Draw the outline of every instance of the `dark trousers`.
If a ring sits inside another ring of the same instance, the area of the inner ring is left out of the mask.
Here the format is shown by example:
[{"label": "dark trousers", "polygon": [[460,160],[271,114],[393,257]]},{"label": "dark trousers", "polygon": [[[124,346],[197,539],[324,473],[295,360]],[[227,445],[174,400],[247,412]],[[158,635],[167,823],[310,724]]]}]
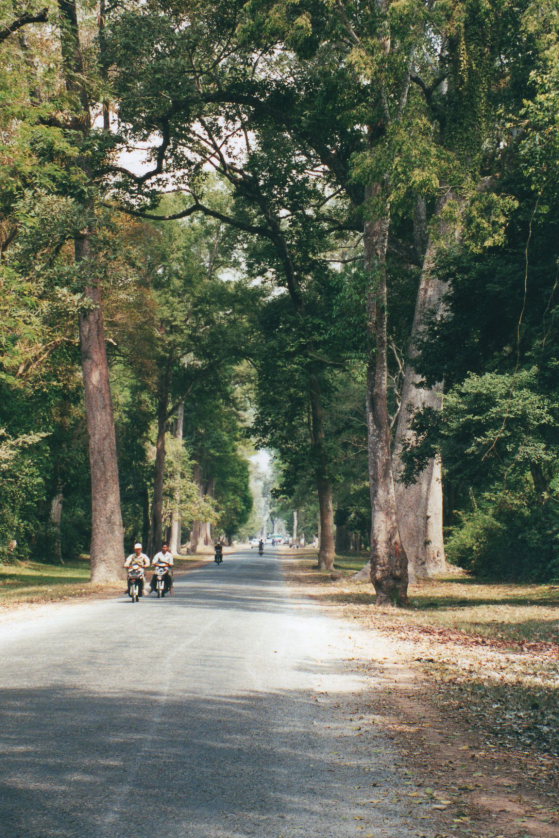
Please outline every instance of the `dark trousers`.
[{"label": "dark trousers", "polygon": [[[169,592],[172,586],[172,575],[169,570],[164,577],[165,588],[164,589],[165,593]],[[157,575],[154,573],[151,578],[150,587],[152,591],[156,590]]]},{"label": "dark trousers", "polygon": [[[143,596],[144,583],[144,579],[142,578],[138,578],[140,579],[134,580],[138,583],[139,591],[139,596]],[[128,593],[130,593],[130,585],[131,581],[129,578],[128,583]]]}]

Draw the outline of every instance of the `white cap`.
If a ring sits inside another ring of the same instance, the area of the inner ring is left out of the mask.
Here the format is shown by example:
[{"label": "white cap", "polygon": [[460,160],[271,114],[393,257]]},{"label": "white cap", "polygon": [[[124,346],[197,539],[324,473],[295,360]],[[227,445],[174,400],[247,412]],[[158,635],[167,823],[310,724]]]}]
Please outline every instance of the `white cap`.
[{"label": "white cap", "polygon": [[142,549],[142,544],[138,542],[134,544],[134,549]]}]

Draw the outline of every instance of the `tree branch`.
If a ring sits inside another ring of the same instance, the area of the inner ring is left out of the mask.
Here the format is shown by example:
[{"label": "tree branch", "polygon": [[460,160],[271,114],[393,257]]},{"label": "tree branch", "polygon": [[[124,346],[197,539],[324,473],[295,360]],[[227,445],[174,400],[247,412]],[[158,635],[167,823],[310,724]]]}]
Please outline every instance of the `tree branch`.
[{"label": "tree branch", "polygon": [[241,230],[252,234],[265,236],[272,239],[272,232],[267,228],[249,224],[214,210],[208,207],[196,200],[191,206],[179,212],[167,215],[160,215],[104,202],[102,206],[136,217],[148,220],[161,221],[168,221],[177,220],[188,217],[196,212],[200,212],[228,224]]},{"label": "tree branch", "polygon": [[31,23],[44,22],[48,21],[48,9],[45,8],[36,14],[28,13],[22,15],[6,27],[0,30],[0,42],[8,38],[12,34],[21,28]]}]

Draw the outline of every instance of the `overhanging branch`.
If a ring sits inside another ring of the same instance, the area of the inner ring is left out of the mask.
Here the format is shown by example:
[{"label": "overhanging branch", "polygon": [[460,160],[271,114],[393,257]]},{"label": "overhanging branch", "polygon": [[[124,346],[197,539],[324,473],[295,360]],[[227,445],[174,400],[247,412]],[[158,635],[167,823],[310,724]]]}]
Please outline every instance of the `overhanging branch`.
[{"label": "overhanging branch", "polygon": [[48,9],[44,8],[36,14],[28,13],[22,15],[6,27],[0,30],[0,42],[8,38],[12,34],[28,24],[42,22],[46,22],[48,19]]}]

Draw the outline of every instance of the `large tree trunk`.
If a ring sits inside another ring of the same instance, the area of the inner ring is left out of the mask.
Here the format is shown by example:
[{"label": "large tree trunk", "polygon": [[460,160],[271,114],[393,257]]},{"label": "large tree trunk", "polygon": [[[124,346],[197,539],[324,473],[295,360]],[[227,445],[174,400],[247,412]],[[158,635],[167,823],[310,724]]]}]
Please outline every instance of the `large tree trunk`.
[{"label": "large tree trunk", "polygon": [[152,504],[150,535],[148,543],[148,555],[152,556],[161,549],[163,534],[163,498],[166,452],[166,432],[169,404],[169,389],[172,361],[167,359],[159,382],[158,393],[156,451],[154,473],[154,486]]},{"label": "large tree trunk", "polygon": [[[415,365],[418,355],[417,342],[425,330],[429,317],[443,317],[445,285],[436,275],[435,266],[437,255],[441,247],[458,236],[456,223],[445,220],[444,211],[450,202],[457,199],[453,190],[449,189],[438,204],[431,232],[427,240],[424,257],[405,369],[400,412],[397,425],[394,450],[394,468],[397,479],[402,475],[401,453],[405,444],[413,441],[411,423],[415,412],[427,407],[438,412],[442,406],[442,384],[429,388],[419,387],[421,380],[415,371]],[[433,576],[446,570],[443,534],[443,494],[441,461],[438,457],[430,461],[412,485],[406,485],[399,479],[396,484],[396,494],[400,534],[408,556],[410,577],[414,580]]]},{"label": "large tree trunk", "polygon": [[[105,341],[101,294],[99,284],[93,279],[85,290],[85,295],[90,304],[80,317],[79,325],[91,472],[92,504],[91,579],[97,582],[116,581],[121,577],[124,558],[123,537],[115,428]],[[74,130],[79,130],[85,140],[89,136],[91,125],[88,95],[84,73],[75,0],[58,0],[61,25],[60,30],[63,73],[67,92],[72,96],[75,113]],[[90,232],[86,231],[75,239],[75,262],[86,262],[90,257]],[[83,209],[92,212],[91,199],[87,198]],[[90,176],[85,162],[83,168],[86,178]]]},{"label": "large tree trunk", "polygon": [[[408,575],[406,554],[400,538],[396,510],[396,501],[392,466],[388,396],[387,336],[387,282],[386,263],[390,218],[388,205],[380,218],[365,221],[364,228],[365,263],[369,276],[368,309],[368,330],[370,342],[370,356],[368,366],[367,389],[368,455],[372,514],[370,578],[375,588],[378,604],[391,603],[403,605],[407,602]],[[377,184],[367,188],[367,204],[371,205],[382,197],[382,186]]]},{"label": "large tree trunk", "polygon": [[311,433],[312,455],[314,462],[319,509],[320,524],[318,562],[319,568],[323,570],[332,570],[334,565],[335,551],[333,494],[331,481],[328,476],[328,462],[325,447],[325,437],[323,407],[321,401],[321,388],[318,375],[314,374],[311,378],[309,395],[311,408]]},{"label": "large tree trunk", "polygon": [[320,522],[318,563],[320,568],[324,570],[332,570],[334,565],[335,553],[335,539],[334,516],[332,484],[327,480],[317,480],[317,488],[319,504],[319,518]]},{"label": "large tree trunk", "polygon": [[64,496],[60,489],[51,501],[50,520],[54,533],[54,552],[55,558],[58,564],[64,565],[62,554],[62,545],[61,526],[63,506]]},{"label": "large tree trunk", "polygon": [[[211,526],[210,522],[197,520],[193,522],[191,533],[190,542],[191,552],[195,553],[201,544],[207,546],[212,543]],[[214,491],[213,480],[206,484],[202,475],[202,470],[199,464],[195,462],[193,469],[193,477],[198,486],[201,497],[208,495],[213,496]]]},{"label": "large tree trunk", "polygon": [[[80,339],[89,447],[92,499],[91,577],[94,582],[116,581],[121,577],[124,558],[123,537],[115,428],[106,349],[100,289],[96,285],[86,288],[86,296],[95,305],[80,316]],[[76,261],[83,261],[89,257],[89,239],[85,236],[76,240]]]},{"label": "large tree trunk", "polygon": [[196,553],[197,551],[200,540],[200,535],[201,521],[194,521],[192,525],[189,543],[191,553]]},{"label": "large tree trunk", "polygon": [[150,525],[150,505],[149,490],[147,485],[143,485],[142,490],[142,544],[147,545],[149,539]]},{"label": "large tree trunk", "polygon": [[[177,488],[175,494],[172,512],[170,540],[170,549],[172,553],[176,554],[180,553],[181,541],[180,503],[181,501],[179,484],[181,475],[179,474],[179,481],[177,481]],[[176,423],[174,437],[182,443],[184,426],[184,402],[179,404],[177,411]]]}]

